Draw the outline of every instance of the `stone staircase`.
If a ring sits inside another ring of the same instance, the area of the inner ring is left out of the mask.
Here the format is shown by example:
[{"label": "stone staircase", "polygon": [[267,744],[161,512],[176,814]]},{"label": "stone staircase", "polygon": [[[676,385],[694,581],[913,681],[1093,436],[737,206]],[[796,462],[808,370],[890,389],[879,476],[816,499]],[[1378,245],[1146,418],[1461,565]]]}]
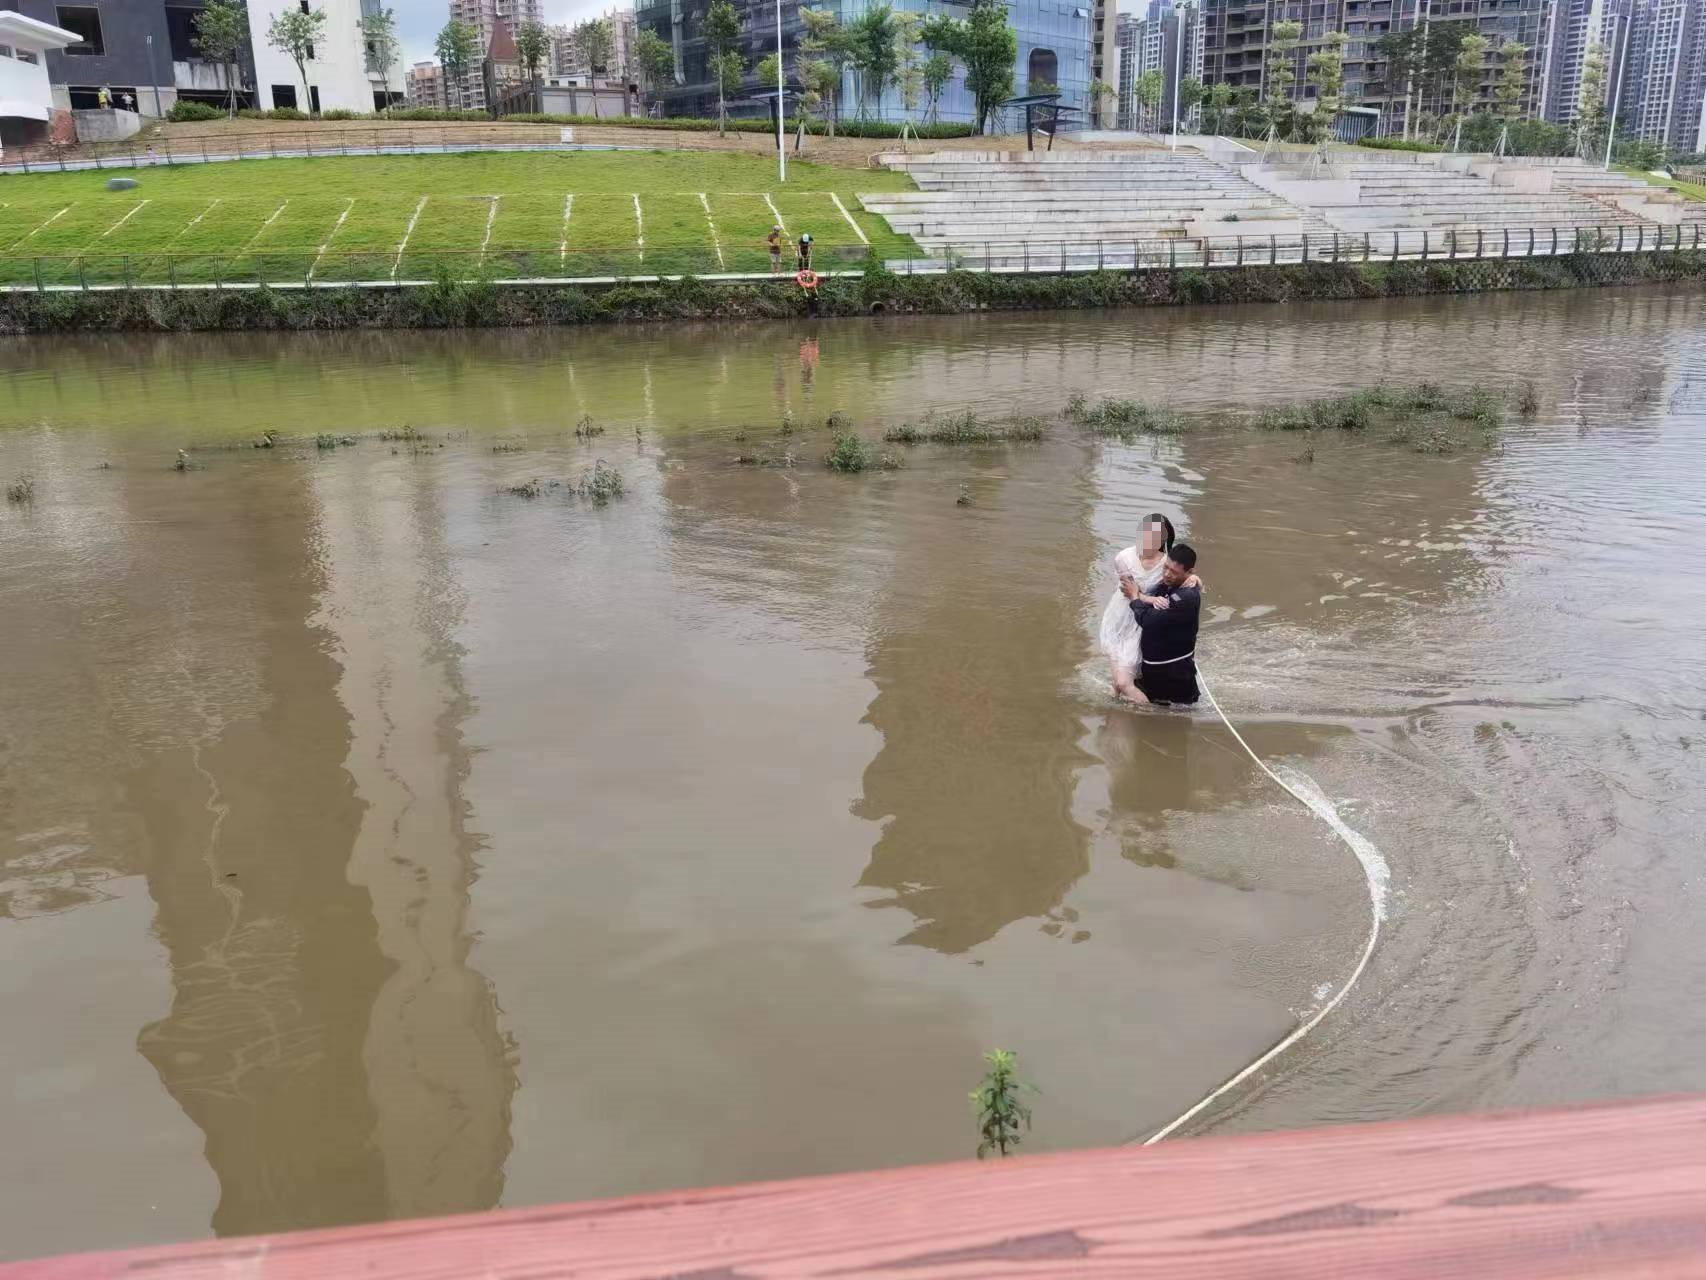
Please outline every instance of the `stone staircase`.
[{"label": "stone staircase", "polygon": [[1172,245],[1182,247],[1181,260],[1200,260],[1203,239],[1244,236],[1265,246],[1276,244],[1295,251],[1304,236],[1331,236],[1333,228],[1323,219],[1251,184],[1236,172],[1190,152],[1076,150],[1056,153],[960,152],[883,156],[882,163],[912,175],[920,190],[862,195],[863,207],[884,217],[895,231],[911,235],[933,258],[950,254],[964,266],[1003,268],[1055,265],[1066,267],[1124,266],[1166,259]]}]

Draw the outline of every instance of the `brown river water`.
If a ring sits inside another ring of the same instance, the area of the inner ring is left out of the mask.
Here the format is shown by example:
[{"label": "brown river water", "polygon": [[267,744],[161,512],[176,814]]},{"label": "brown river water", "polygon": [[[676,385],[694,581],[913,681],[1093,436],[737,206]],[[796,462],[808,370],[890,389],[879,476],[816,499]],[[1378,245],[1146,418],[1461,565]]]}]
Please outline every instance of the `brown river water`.
[{"label": "brown river water", "polygon": [[[1210,711],[1133,713],[1109,705],[1093,629],[1114,583],[1108,561],[1150,509],[1168,513],[1203,556],[1203,672],[1254,750],[1317,787],[1390,866],[1382,939],[1366,974],[1320,1028],[1185,1131],[1243,1131],[1706,1087],[1706,846],[1706,296],[1658,288],[1294,307],[997,316],[720,328],[3,340],[0,477],[34,476],[35,502],[0,508],[0,1075],[0,1258],[966,1157],[977,1141],[966,1097],[988,1046],[1012,1048],[1036,1084],[1034,1149],[1120,1143],[1152,1133],[1309,1016],[1350,972],[1370,922],[1364,869],[1326,825],[1260,773]],[[1226,411],[1416,377],[1539,388],[1542,408],[1489,451],[1426,458],[1371,438],[1300,439],[1226,426],[1125,446],[1060,427],[1034,446],[909,449],[904,470],[843,477],[822,468],[823,428],[780,437],[778,420],[848,412],[868,433],[931,408],[1051,412],[1075,389]],[[179,446],[412,423],[432,444],[196,451],[205,470],[171,470]],[[574,478],[598,456],[623,470],[629,493],[601,509],[557,491],[529,501],[499,491],[529,476]],[[790,449],[796,469],[738,467],[736,452]],[[610,427],[590,443],[570,434],[583,412]]]}]

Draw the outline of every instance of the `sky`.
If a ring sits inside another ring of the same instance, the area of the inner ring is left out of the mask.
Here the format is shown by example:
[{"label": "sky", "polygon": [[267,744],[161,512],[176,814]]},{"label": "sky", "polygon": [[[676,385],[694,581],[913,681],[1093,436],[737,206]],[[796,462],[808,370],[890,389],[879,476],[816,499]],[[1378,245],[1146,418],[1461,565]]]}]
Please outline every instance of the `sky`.
[{"label": "sky", "polygon": [[[445,0],[390,0],[397,16],[399,36],[404,50],[405,65],[420,61],[435,60],[434,43],[437,35],[449,17],[449,7]],[[571,24],[597,16],[608,9],[616,6],[616,0],[544,0],[545,21],[549,24]]]}]

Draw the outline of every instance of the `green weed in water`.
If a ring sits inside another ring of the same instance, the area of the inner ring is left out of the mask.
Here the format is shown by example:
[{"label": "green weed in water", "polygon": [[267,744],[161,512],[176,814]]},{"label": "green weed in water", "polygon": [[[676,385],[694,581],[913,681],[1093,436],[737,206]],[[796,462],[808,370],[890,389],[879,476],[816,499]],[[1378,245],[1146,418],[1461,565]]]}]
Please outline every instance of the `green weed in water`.
[{"label": "green weed in water", "polygon": [[1031,1129],[1031,1112],[1019,1099],[1023,1092],[1035,1092],[1034,1087],[1022,1081],[1017,1074],[1016,1054],[1000,1049],[992,1049],[985,1054],[986,1071],[978,1087],[969,1095],[978,1121],[980,1136],[977,1155],[980,1160],[993,1151],[1004,1157],[1020,1145],[1020,1129]]},{"label": "green weed in water", "polygon": [[1106,399],[1091,407],[1082,395],[1074,395],[1068,403],[1065,416],[1086,428],[1091,435],[1117,439],[1129,443],[1144,434],[1180,434],[1188,429],[1186,420],[1170,410],[1153,407],[1130,399]]},{"label": "green weed in water", "polygon": [[594,423],[590,415],[583,415],[574,429],[574,435],[579,439],[592,439],[605,433],[605,427]]},{"label": "green weed in water", "polygon": [[318,433],[315,438],[316,447],[321,450],[331,450],[341,447],[355,446],[357,439],[354,435],[336,435],[329,433]]},{"label": "green weed in water", "polygon": [[424,434],[411,426],[405,424],[402,428],[382,429],[378,434],[378,439],[383,442],[412,442],[424,439]]},{"label": "green weed in water", "polygon": [[875,450],[871,444],[849,431],[840,431],[833,437],[830,449],[825,458],[825,464],[832,470],[847,473],[861,472],[874,466],[876,461]]},{"label": "green weed in water", "polygon": [[1538,413],[1540,402],[1537,389],[1534,383],[1530,381],[1524,383],[1518,399],[1518,412],[1525,418],[1532,418]]},{"label": "green weed in water", "polygon": [[575,488],[575,492],[581,497],[602,505],[613,498],[622,496],[625,491],[625,482],[620,472],[599,458],[592,470],[584,475]]},{"label": "green weed in water", "polygon": [[495,454],[511,454],[525,451],[525,446],[517,442],[499,440],[491,445],[491,451]]},{"label": "green weed in water", "polygon": [[7,486],[6,495],[9,503],[18,504],[28,504],[34,502],[35,488],[33,478],[26,474],[20,474]]},{"label": "green weed in water", "polygon": [[1035,442],[1045,436],[1045,426],[1041,419],[1033,417],[991,421],[983,420],[973,410],[939,417],[935,412],[928,413],[921,424],[908,423],[885,432],[885,442],[906,444],[929,443],[956,445],[1019,442]]}]

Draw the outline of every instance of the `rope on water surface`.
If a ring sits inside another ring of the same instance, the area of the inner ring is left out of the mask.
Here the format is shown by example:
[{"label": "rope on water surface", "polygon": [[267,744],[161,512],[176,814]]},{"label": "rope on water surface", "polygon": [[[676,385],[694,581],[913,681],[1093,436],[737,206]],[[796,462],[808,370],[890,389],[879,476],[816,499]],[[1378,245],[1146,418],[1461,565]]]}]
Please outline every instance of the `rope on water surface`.
[{"label": "rope on water surface", "polygon": [[1198,678],[1203,691],[1217,715],[1241,747],[1267,776],[1330,826],[1357,859],[1368,883],[1370,902],[1370,924],[1367,939],[1359,960],[1348,978],[1330,1000],[1276,1044],[1144,1141],[1142,1145],[1150,1145],[1167,1137],[1306,1036],[1337,1007],[1360,978],[1367,966],[1377,943],[1382,913],[1381,889],[1362,853],[1352,841],[1341,823],[1327,818],[1311,800],[1271,768],[1255,753],[1223,711],[1199,668]]}]

